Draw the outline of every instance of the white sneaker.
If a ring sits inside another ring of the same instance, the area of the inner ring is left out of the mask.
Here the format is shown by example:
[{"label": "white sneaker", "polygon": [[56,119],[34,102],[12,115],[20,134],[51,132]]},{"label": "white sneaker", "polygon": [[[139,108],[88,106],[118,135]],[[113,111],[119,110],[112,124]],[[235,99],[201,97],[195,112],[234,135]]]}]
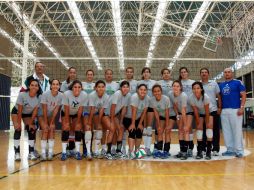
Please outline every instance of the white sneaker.
[{"label": "white sneaker", "polygon": [[106,150],[102,149],[101,151],[101,155],[104,156],[107,154]]},{"label": "white sneaker", "polygon": [[219,156],[219,152],[217,151],[213,151],[213,154],[211,155],[215,156]]},{"label": "white sneaker", "polygon": [[35,154],[36,158],[40,158],[40,156],[39,152],[35,149],[34,150],[34,156]]},{"label": "white sneaker", "polygon": [[35,152],[32,152],[28,154],[28,159],[30,160],[34,160],[32,161],[37,160],[37,158],[34,153]]},{"label": "white sneaker", "polygon": [[41,154],[40,160],[42,161],[46,161],[47,160],[46,153],[42,153],[44,154]]},{"label": "white sneaker", "polygon": [[52,161],[53,159],[53,153],[48,153],[47,161],[48,159],[48,161]]},{"label": "white sneaker", "polygon": [[93,155],[94,158],[101,159],[104,157],[100,152],[95,152]]},{"label": "white sneaker", "polygon": [[20,153],[15,153],[15,161],[21,161]]},{"label": "white sneaker", "polygon": [[151,150],[149,148],[145,148],[146,154],[148,157],[152,155]]},{"label": "white sneaker", "polygon": [[117,150],[113,148],[111,151],[111,154],[114,155],[118,152],[115,151]]}]

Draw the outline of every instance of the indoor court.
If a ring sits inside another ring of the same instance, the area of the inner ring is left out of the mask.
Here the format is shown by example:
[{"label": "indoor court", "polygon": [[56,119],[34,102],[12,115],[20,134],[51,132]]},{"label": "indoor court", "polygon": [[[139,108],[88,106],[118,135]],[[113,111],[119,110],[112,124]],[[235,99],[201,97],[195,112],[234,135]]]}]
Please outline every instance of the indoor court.
[{"label": "indoor court", "polygon": [[[254,1],[222,1],[218,0],[204,1],[124,1],[120,0],[104,1],[53,1],[0,1],[0,190],[59,189],[137,190],[141,189],[154,190],[160,189],[249,190],[254,189],[254,42]],[[228,134],[225,135],[225,123],[218,113],[220,108],[224,109],[224,102],[230,99],[224,97],[233,91],[222,86],[227,79],[226,70],[233,71],[233,79],[237,79],[246,88],[239,90],[240,96],[232,100],[237,103],[241,96],[239,107],[225,107],[237,110],[237,114],[242,111],[242,117],[238,115],[242,124],[242,131],[237,133],[228,144]],[[216,110],[211,110],[211,97],[207,98],[209,102],[205,105],[203,96],[201,109],[194,102],[195,95],[194,82],[190,86],[191,95],[186,93],[186,108],[180,108],[176,98],[185,88],[180,81],[184,82],[181,71],[184,66],[187,74],[186,80],[201,81],[206,88],[201,73],[202,69],[208,70],[209,79],[221,90],[214,95]],[[165,119],[151,102],[152,95],[156,101],[157,96],[153,88],[145,84],[146,92],[151,98],[145,107],[134,109],[133,96],[141,97],[141,82],[146,80],[146,69],[149,74],[149,79],[155,80],[154,85],[160,84],[160,93],[163,93],[164,70],[169,71],[170,81],[169,91],[165,107],[165,114],[169,119]],[[43,104],[44,100],[38,89],[34,95],[39,101],[30,113],[25,112],[25,105],[17,103],[20,99],[22,93],[29,95],[28,104],[35,101],[29,93],[33,93],[32,79],[44,93],[48,91],[54,92],[53,81],[58,81],[56,93],[63,93],[53,111]],[[77,107],[67,101],[67,92],[72,92],[74,99],[84,93],[84,106],[79,106],[75,113],[70,110],[66,111],[70,106]],[[124,79],[128,80],[128,89],[133,90],[127,75],[128,68],[133,71],[133,79],[137,80],[133,94],[124,94]],[[94,105],[100,92],[96,85],[99,80],[103,80],[106,96],[103,105]],[[231,155],[224,155],[229,149],[227,145],[235,141],[239,136],[244,149],[239,153],[237,147]],[[160,141],[160,125],[174,120],[171,136],[167,137],[166,126]],[[111,80],[116,82],[118,88],[107,94],[107,72],[111,72]],[[92,72],[92,86],[88,94],[84,86],[89,84],[88,71]],[[41,64],[42,80],[36,72],[36,64]],[[114,95],[121,92],[121,102],[114,103]],[[80,84],[80,95],[75,95],[75,84]],[[206,129],[199,129],[197,123],[203,122]],[[211,125],[218,127],[217,135],[214,130],[209,131]],[[175,89],[173,81],[179,84],[180,93]],[[214,139],[219,140],[219,148],[215,149]],[[246,103],[243,103],[243,92],[246,92]],[[62,90],[65,81],[69,90]],[[53,115],[45,116],[45,109]],[[141,149],[136,143],[141,139]],[[130,120],[129,126],[125,122],[126,118]],[[71,68],[76,72],[71,77]],[[204,156],[198,159],[199,151]],[[189,105],[192,111],[185,111]],[[165,151],[168,142],[170,150]],[[49,78],[53,84],[49,88]],[[187,156],[189,149],[193,155]],[[170,110],[176,113],[170,116]],[[188,124],[192,130],[187,131]],[[216,112],[216,118],[211,112]],[[51,133],[52,127],[56,129]],[[118,127],[114,132],[113,127]],[[193,141],[194,147],[190,148]],[[199,114],[198,120],[195,114]],[[81,118],[81,130],[79,123]],[[35,154],[38,150],[39,156]],[[199,110],[204,109],[204,113]]]}]

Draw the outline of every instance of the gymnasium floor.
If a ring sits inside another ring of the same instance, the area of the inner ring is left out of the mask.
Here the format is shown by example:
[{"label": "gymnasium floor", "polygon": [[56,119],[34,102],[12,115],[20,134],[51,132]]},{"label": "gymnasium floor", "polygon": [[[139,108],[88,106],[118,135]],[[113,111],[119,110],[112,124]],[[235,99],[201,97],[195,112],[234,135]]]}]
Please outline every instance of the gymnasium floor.
[{"label": "gymnasium floor", "polygon": [[[68,189],[77,189],[88,190],[92,189],[101,190],[142,189],[151,190],[160,189],[164,190],[169,189],[207,189],[205,190],[214,189],[232,190],[237,189],[241,190],[254,189],[254,130],[244,131],[245,148],[249,150],[252,154],[240,159],[235,158],[228,160],[193,162],[170,162],[131,160],[118,161],[102,160],[94,160],[90,162],[85,160],[79,161],[72,159],[62,162],[59,158],[61,150],[60,141],[60,132],[57,133],[55,152],[57,155],[52,162],[27,161],[27,140],[21,142],[23,159],[19,164],[13,161],[13,146],[12,133],[0,131],[0,136],[1,140],[0,147],[0,190],[22,189],[26,190],[31,189],[37,190],[44,189],[59,189],[63,190]],[[176,131],[173,134],[173,143],[177,144]],[[22,134],[23,139],[27,137]],[[39,142],[36,146],[39,147]]]}]

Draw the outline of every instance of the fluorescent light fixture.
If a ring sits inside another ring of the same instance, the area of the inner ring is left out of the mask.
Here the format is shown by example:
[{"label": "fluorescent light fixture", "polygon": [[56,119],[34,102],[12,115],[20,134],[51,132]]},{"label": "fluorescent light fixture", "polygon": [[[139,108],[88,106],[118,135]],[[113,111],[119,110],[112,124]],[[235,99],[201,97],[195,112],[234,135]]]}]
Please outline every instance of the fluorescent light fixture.
[{"label": "fluorescent light fixture", "polygon": [[38,37],[49,50],[62,64],[67,70],[69,67],[68,63],[64,60],[62,60],[60,55],[57,51],[44,36],[40,30],[31,22],[27,15],[21,12],[19,5],[14,2],[8,2],[9,6],[11,7],[13,11],[20,19],[24,21],[24,22],[30,30],[32,30],[34,34]]},{"label": "fluorescent light fixture", "polygon": [[102,70],[102,67],[97,56],[96,52],[92,43],[89,35],[85,25],[82,18],[79,10],[75,1],[67,1],[67,3],[75,21],[84,40],[94,61],[96,65],[98,70]]},{"label": "fluorescent light fixture", "polygon": [[[239,59],[242,59],[236,62],[231,66],[228,68],[231,68],[234,72],[234,70],[238,70],[242,68],[244,66],[246,66],[252,62],[250,61],[242,61],[245,60],[249,60],[254,59],[254,50],[251,51],[244,56]],[[224,73],[222,72],[220,73],[212,79],[214,80],[218,80],[222,78]]]},{"label": "fluorescent light fixture", "polygon": [[160,0],[159,3],[158,9],[157,10],[156,17],[154,25],[151,39],[149,47],[147,59],[146,63],[146,67],[150,67],[152,62],[153,54],[154,49],[157,42],[158,36],[160,35],[160,31],[163,25],[163,23],[159,20],[162,19],[163,19],[165,15],[167,6],[167,1],[165,0]]},{"label": "fluorescent light fixture", "polygon": [[181,43],[176,52],[174,56],[172,61],[171,61],[169,65],[169,69],[172,69],[176,61],[181,55],[188,43],[193,34],[197,28],[209,6],[211,2],[209,1],[204,1],[199,9],[192,22],[190,27],[186,32],[184,36],[185,37],[183,42]]},{"label": "fluorescent light fixture", "polygon": [[114,23],[115,32],[117,45],[118,53],[120,68],[122,70],[124,70],[125,66],[124,65],[124,53],[123,48],[122,31],[121,17],[120,10],[120,1],[118,0],[111,0],[112,10],[113,17]]}]

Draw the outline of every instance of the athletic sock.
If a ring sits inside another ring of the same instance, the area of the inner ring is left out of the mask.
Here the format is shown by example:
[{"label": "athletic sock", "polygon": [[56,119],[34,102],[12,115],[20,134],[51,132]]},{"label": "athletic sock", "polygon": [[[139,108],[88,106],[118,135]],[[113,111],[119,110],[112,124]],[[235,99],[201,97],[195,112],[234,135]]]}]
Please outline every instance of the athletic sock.
[{"label": "athletic sock", "polygon": [[49,139],[48,142],[48,148],[49,146],[48,152],[52,154],[53,154],[54,143],[54,139]]}]

